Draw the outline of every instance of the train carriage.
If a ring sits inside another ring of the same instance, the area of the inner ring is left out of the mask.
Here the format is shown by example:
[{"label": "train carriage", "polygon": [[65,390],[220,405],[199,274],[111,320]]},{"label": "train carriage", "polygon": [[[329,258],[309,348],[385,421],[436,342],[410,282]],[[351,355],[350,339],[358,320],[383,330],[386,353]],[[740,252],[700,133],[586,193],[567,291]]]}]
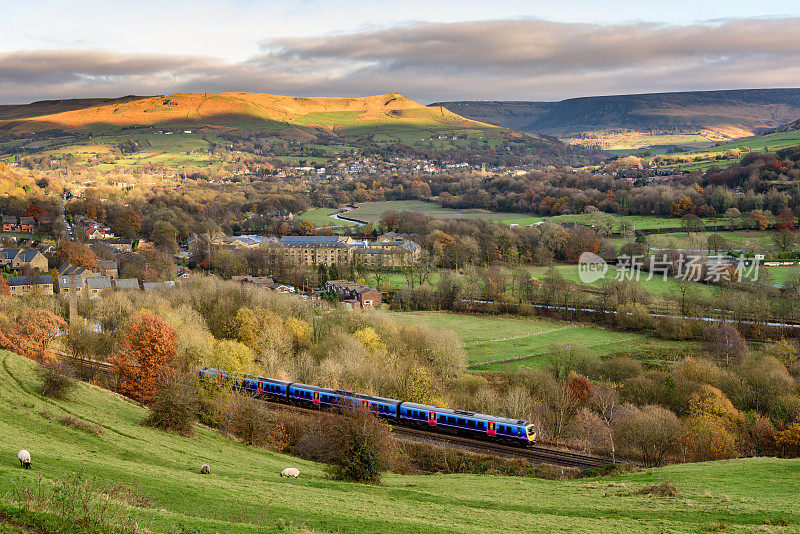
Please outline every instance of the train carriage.
[{"label": "train carriage", "polygon": [[456,410],[345,391],[249,375],[233,376],[215,369],[205,367],[199,370],[200,380],[232,383],[236,389],[255,396],[312,407],[331,407],[360,406],[385,419],[440,432],[459,433],[478,439],[503,442],[526,446],[532,444],[536,437],[534,425],[528,421],[505,418],[461,410]]},{"label": "train carriage", "polygon": [[534,426],[531,422],[520,420],[515,420],[467,411],[449,409],[407,402],[402,402],[399,408],[399,420],[403,422],[417,426],[435,427],[438,431],[448,430],[464,434],[481,439],[489,439],[523,445],[529,445],[535,441],[536,434]]}]

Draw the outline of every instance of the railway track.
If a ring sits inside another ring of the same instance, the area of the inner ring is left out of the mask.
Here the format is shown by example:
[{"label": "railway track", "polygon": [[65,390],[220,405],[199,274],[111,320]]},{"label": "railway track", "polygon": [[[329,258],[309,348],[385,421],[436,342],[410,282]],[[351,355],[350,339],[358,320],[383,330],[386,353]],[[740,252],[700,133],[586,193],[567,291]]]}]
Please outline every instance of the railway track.
[{"label": "railway track", "polygon": [[[457,434],[441,433],[435,433],[424,429],[400,425],[388,420],[392,426],[393,432],[398,438],[413,441],[429,443],[436,445],[456,448],[481,454],[486,454],[509,458],[518,458],[525,459],[534,463],[546,463],[566,467],[572,467],[583,469],[608,466],[613,463],[610,459],[576,452],[536,445],[524,448],[498,443],[488,442]],[[112,373],[112,366],[108,363],[77,358],[64,354],[58,354],[62,358],[91,367],[103,373]],[[276,402],[269,399],[259,398],[264,402],[283,410],[314,414],[318,414],[320,410],[295,405]]]}]

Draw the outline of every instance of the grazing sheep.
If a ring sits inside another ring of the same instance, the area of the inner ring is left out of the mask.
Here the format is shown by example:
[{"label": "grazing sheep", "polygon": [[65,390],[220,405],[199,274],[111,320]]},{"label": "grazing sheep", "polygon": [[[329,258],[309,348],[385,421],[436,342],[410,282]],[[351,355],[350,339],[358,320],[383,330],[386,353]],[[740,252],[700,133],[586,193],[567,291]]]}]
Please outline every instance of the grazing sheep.
[{"label": "grazing sheep", "polygon": [[296,478],[298,477],[300,473],[298,469],[294,468],[286,468],[281,472],[280,476],[282,477],[286,476],[287,477],[292,477]]},{"label": "grazing sheep", "polygon": [[18,454],[18,458],[20,461],[22,468],[27,469],[31,469],[31,458],[30,453],[26,450],[21,450]]},{"label": "grazing sheep", "polygon": [[201,466],[200,473],[203,474],[210,474],[210,468],[208,464],[204,464]]}]

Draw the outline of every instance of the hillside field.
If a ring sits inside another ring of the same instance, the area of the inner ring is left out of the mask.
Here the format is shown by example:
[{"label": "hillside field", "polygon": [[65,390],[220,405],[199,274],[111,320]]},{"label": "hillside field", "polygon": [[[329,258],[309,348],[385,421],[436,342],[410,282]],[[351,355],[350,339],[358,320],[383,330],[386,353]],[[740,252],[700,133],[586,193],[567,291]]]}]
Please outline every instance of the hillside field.
[{"label": "hillside field", "polygon": [[514,219],[523,219],[527,215],[513,213],[493,212],[475,209],[456,209],[444,208],[437,204],[418,200],[405,200],[401,201],[387,201],[359,203],[356,210],[348,212],[347,216],[373,224],[379,223],[384,213],[391,211],[411,211],[425,214],[432,217],[444,219],[453,218],[478,219],[492,221],[502,221]]},{"label": "hillside field", "polygon": [[[22,514],[10,500],[9,493],[40,478],[44,487],[77,475],[98,489],[124,485],[131,495],[124,507],[145,531],[194,533],[333,532],[441,532],[464,533],[500,531],[608,533],[729,531],[734,532],[792,532],[800,528],[800,511],[796,509],[796,497],[800,489],[800,461],[759,458],[670,466],[617,477],[557,481],[477,475],[386,476],[380,487],[328,481],[321,465],[234,443],[208,428],[198,428],[194,438],[168,434],[138,425],[146,410],[116,395],[84,383],[67,401],[50,401],[32,392],[38,386],[31,361],[3,351],[0,355],[0,480],[0,510],[4,521],[15,521],[27,528],[2,524],[4,534],[37,531],[26,526],[47,526],[50,531],[86,532],[42,513]],[[57,420],[67,414],[103,427],[105,435],[100,437],[61,425]],[[642,488],[669,480],[675,485],[681,495],[667,498],[638,493]],[[21,470],[15,454],[23,446],[32,452],[33,470]],[[277,473],[286,466],[296,466],[302,471],[299,479],[281,479]],[[204,477],[198,473],[200,463],[210,463],[212,473]]]},{"label": "hillside field", "polygon": [[[552,345],[559,344],[590,349],[600,356],[624,355],[651,362],[671,361],[699,348],[698,343],[666,341],[636,333],[611,331],[600,327],[543,318],[524,318],[513,316],[468,315],[445,312],[400,312],[391,314],[395,320],[429,328],[452,330],[462,341],[466,350],[469,364],[480,370],[499,371],[509,371],[521,365],[534,368],[545,364]],[[514,362],[504,363],[508,360],[519,360]]]}]

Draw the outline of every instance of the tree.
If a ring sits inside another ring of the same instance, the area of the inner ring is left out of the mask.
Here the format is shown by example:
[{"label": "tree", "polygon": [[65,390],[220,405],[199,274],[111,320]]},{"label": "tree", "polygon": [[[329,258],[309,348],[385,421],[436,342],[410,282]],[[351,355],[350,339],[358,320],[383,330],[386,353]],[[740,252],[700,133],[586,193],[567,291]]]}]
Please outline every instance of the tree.
[{"label": "tree", "polygon": [[709,326],[704,330],[703,339],[706,345],[706,349],[718,360],[724,360],[727,366],[733,360],[738,360],[747,353],[747,346],[745,341],[736,328],[729,324],[725,323],[716,323]]},{"label": "tree", "polygon": [[715,254],[721,251],[724,251],[730,248],[728,243],[725,238],[718,234],[710,234],[707,239],[707,246],[709,251],[713,251]]},{"label": "tree", "polygon": [[305,235],[307,236],[314,235],[315,227],[313,223],[307,220],[301,220],[298,224],[298,233],[301,235]]},{"label": "tree", "polygon": [[623,411],[614,426],[614,430],[617,442],[635,456],[646,466],[657,466],[662,465],[669,455],[675,451],[680,441],[682,431],[680,423],[676,415],[668,409],[655,405],[650,405],[640,409],[631,405],[625,405]]},{"label": "tree", "polygon": [[159,221],[156,225],[152,236],[153,244],[158,249],[173,254],[177,253],[179,249],[177,242],[178,230],[172,223],[165,221]]},{"label": "tree", "polygon": [[672,203],[669,208],[669,212],[671,216],[677,218],[682,217],[691,211],[693,204],[691,198],[687,196],[678,196]]},{"label": "tree", "polygon": [[796,229],[796,227],[794,214],[791,209],[785,207],[779,214],[776,220],[776,226],[779,231]]},{"label": "tree", "polygon": [[595,254],[599,251],[600,243],[595,231],[588,227],[584,226],[575,226],[569,230],[569,237],[566,245],[565,252],[567,258],[570,262],[577,263],[582,252],[590,252]]},{"label": "tree", "polygon": [[146,313],[140,313],[131,317],[123,328],[117,343],[116,352],[109,361],[115,370],[119,380],[118,390],[127,396],[145,403],[151,402],[158,377],[175,357],[177,350],[177,332],[158,316]]},{"label": "tree", "polygon": [[0,277],[0,295],[9,295],[11,294],[10,287],[5,277]]},{"label": "tree", "polygon": [[114,220],[113,229],[117,236],[130,239],[137,237],[141,229],[142,221],[140,216],[132,209],[128,207]]},{"label": "tree", "polygon": [[681,217],[683,227],[687,235],[693,232],[699,232],[703,231],[704,227],[701,219],[696,215],[690,213]]},{"label": "tree", "polygon": [[788,229],[782,229],[772,235],[772,239],[773,243],[780,252],[786,252],[793,248],[797,241],[796,233],[791,231]]},{"label": "tree", "polygon": [[754,218],[757,228],[762,231],[766,229],[769,225],[769,221],[765,214],[762,211],[758,210],[752,213]]},{"label": "tree", "polygon": [[189,436],[193,435],[193,425],[197,418],[200,406],[197,388],[190,376],[184,375],[165,369],[160,374],[154,390],[153,401],[150,407],[150,412],[144,424],[167,431]]},{"label": "tree", "polygon": [[9,328],[0,332],[0,348],[13,352],[40,362],[53,361],[56,357],[47,350],[50,342],[68,328],[66,322],[60,317],[47,310],[37,309],[32,311],[23,312],[13,325]]},{"label": "tree", "polygon": [[97,267],[97,259],[93,251],[86,244],[70,240],[63,240],[60,244],[57,250],[57,256],[60,261],[94,271]]},{"label": "tree", "polygon": [[614,462],[616,453],[614,436],[612,429],[612,424],[616,416],[619,405],[619,385],[613,382],[604,381],[594,385],[593,390],[592,400],[599,414],[606,426],[609,438],[612,462]]}]

